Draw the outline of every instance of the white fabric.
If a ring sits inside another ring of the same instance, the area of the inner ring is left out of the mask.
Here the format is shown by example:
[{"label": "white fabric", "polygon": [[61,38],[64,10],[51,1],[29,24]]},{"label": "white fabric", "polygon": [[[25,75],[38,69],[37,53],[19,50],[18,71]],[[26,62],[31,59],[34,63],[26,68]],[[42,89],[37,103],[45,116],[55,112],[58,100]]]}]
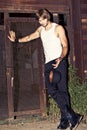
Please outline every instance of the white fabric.
[{"label": "white fabric", "polygon": [[52,25],[51,29],[47,30],[46,31],[44,27],[42,27],[41,36],[42,41],[44,50],[45,58],[45,63],[47,63],[61,56],[62,51],[62,47],[60,39],[56,36],[54,30],[55,32],[55,28],[57,24],[56,23],[52,23]]}]

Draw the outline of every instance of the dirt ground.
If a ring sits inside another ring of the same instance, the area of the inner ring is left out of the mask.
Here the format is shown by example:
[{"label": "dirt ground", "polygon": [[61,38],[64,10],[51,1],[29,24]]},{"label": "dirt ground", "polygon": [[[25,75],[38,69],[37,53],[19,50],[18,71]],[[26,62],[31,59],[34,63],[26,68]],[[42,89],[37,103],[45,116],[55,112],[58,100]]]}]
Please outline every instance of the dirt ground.
[{"label": "dirt ground", "polygon": [[[38,121],[28,122],[24,123],[24,122],[12,124],[6,124],[0,125],[0,130],[57,130],[56,127],[56,126],[59,124],[55,122],[54,124],[53,122],[46,120],[42,121]],[[77,130],[87,130],[87,125],[82,123],[78,126]],[[70,128],[66,129],[69,130],[69,129]]]}]

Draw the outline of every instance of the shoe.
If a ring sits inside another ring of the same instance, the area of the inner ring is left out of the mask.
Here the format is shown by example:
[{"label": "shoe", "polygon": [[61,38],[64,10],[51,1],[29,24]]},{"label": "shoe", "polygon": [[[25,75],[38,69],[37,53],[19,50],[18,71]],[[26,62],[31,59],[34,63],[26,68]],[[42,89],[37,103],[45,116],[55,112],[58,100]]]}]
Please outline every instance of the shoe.
[{"label": "shoe", "polygon": [[71,121],[70,130],[75,130],[78,126],[83,118],[83,116],[79,114],[77,114],[75,119],[72,123]]},{"label": "shoe", "polygon": [[61,121],[57,128],[57,129],[62,130],[67,129],[69,126],[69,124],[68,120],[65,119],[61,119]]},{"label": "shoe", "polygon": [[67,119],[70,125],[70,130],[75,130],[78,126],[83,118],[83,116],[74,112],[75,111],[71,111],[73,110],[67,106],[66,105],[65,111],[66,115],[66,119]]}]

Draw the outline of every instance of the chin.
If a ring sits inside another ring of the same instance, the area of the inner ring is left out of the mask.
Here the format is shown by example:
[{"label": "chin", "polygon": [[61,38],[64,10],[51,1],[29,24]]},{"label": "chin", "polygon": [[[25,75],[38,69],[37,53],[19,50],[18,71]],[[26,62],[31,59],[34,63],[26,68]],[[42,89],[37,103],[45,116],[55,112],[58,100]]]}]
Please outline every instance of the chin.
[{"label": "chin", "polygon": [[42,24],[43,27],[46,27],[46,24]]},{"label": "chin", "polygon": [[44,27],[46,27],[46,25],[41,25]]}]

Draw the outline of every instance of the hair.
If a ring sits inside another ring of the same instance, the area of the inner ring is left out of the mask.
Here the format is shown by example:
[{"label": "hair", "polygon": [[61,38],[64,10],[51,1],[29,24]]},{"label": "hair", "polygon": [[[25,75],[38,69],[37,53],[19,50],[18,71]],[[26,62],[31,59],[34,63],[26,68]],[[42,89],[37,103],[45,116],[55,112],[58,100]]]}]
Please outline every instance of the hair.
[{"label": "hair", "polygon": [[43,17],[43,19],[47,19],[50,20],[51,18],[51,13],[46,9],[42,9],[38,10],[36,14],[38,20],[40,17]]}]

